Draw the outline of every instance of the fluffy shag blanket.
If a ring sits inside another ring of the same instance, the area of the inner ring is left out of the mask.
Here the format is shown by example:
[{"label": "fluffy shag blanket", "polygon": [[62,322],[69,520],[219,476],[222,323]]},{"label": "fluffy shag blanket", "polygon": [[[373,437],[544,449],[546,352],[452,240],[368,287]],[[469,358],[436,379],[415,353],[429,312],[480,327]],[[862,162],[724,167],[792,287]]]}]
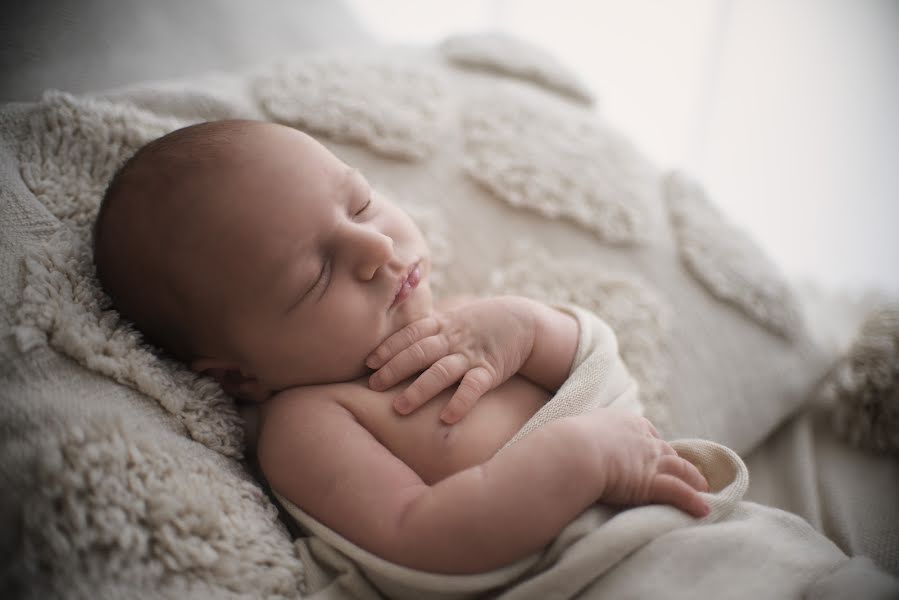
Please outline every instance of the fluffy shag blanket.
[{"label": "fluffy shag blanket", "polygon": [[862,323],[858,334],[847,354],[839,361],[821,387],[820,396],[824,404],[831,408],[834,429],[857,446],[877,451],[899,454],[899,304],[883,304],[873,309]]}]

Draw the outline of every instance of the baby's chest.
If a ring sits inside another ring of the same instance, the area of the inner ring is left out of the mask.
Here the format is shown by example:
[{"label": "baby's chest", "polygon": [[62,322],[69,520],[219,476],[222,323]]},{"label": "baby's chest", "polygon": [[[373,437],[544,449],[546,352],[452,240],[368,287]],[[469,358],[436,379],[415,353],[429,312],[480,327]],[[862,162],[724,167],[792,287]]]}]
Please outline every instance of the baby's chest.
[{"label": "baby's chest", "polygon": [[466,417],[457,424],[450,426],[440,421],[439,414],[452,396],[455,386],[446,390],[409,415],[400,415],[393,408],[393,399],[414,380],[408,380],[384,392],[375,392],[363,384],[347,386],[338,400],[378,441],[416,472],[427,483],[434,483],[456,472],[484,462],[494,455],[549,398],[549,394],[526,379],[516,376],[484,395]]}]

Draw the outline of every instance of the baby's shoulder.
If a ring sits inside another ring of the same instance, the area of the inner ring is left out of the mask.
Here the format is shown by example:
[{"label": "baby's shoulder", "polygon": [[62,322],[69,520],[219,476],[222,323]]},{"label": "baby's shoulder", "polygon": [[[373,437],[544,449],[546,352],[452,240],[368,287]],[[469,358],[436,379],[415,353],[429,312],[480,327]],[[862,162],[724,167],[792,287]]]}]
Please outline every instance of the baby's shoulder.
[{"label": "baby's shoulder", "polygon": [[262,403],[260,407],[258,434],[260,443],[264,437],[282,437],[291,438],[302,431],[306,433],[318,426],[323,420],[327,420],[332,426],[351,425],[354,421],[353,406],[362,402],[365,395],[374,393],[365,385],[357,381],[291,387],[278,393]]},{"label": "baby's shoulder", "polygon": [[342,382],[338,383],[297,386],[279,392],[261,404],[260,409],[260,424],[273,424],[302,416],[305,419],[313,419],[324,411],[332,410],[335,405],[341,406],[340,400],[348,394],[354,393],[350,384]]},{"label": "baby's shoulder", "polygon": [[344,383],[296,387],[280,392],[260,404],[256,448],[260,463],[274,464],[284,461],[291,463],[298,452],[306,452],[308,445],[327,441],[319,438],[351,431],[358,426],[352,413],[345,408],[341,398],[352,391]]}]

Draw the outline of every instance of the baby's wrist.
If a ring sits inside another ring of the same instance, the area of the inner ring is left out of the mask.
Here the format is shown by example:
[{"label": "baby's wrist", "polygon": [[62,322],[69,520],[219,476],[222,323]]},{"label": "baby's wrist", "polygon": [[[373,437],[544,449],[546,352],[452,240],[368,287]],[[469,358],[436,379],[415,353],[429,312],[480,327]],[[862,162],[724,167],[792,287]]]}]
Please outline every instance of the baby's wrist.
[{"label": "baby's wrist", "polygon": [[538,326],[540,303],[526,297],[509,295],[496,297],[494,300],[501,302],[506,315],[511,316],[514,320],[514,325],[508,322],[503,332],[506,336],[504,343],[514,345],[521,354],[522,364],[519,368],[519,372],[523,367],[524,363],[531,357],[538,333]]},{"label": "baby's wrist", "polygon": [[604,447],[604,440],[598,439],[596,427],[589,419],[593,418],[582,415],[576,415],[557,419],[548,425],[556,429],[555,434],[560,436],[572,457],[573,467],[579,475],[582,484],[590,489],[595,499],[599,499],[605,491],[608,483],[609,471],[609,453]]}]

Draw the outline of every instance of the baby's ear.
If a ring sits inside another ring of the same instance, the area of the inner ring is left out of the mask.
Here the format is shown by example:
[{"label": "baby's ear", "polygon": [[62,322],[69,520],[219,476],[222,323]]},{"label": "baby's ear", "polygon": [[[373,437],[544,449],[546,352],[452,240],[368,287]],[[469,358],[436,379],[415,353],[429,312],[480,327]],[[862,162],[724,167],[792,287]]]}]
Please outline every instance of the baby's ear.
[{"label": "baby's ear", "polygon": [[203,357],[191,361],[190,367],[193,371],[213,378],[221,385],[225,392],[234,397],[240,397],[240,385],[245,379],[242,374],[238,365],[232,362],[219,359]]},{"label": "baby's ear", "polygon": [[223,360],[219,359],[202,357],[191,361],[189,366],[194,372],[204,374],[213,378],[221,384],[224,384],[227,374],[229,370],[235,370],[239,373],[239,369],[236,364]]},{"label": "baby's ear", "polygon": [[200,358],[192,361],[189,366],[193,371],[212,377],[220,384],[225,392],[233,397],[250,402],[260,402],[271,395],[271,391],[261,385],[256,378],[243,374],[239,366],[235,363],[219,359],[209,358]]}]

